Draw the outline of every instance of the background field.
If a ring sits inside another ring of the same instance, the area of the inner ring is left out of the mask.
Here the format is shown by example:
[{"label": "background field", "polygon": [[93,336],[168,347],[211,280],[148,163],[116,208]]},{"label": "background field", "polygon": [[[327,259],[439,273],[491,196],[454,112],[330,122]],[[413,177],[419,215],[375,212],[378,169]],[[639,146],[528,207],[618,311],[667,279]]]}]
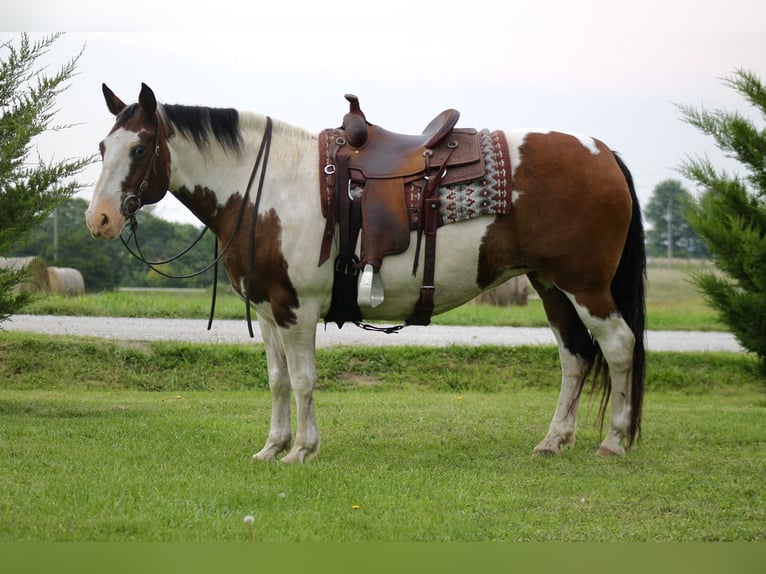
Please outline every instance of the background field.
[{"label": "background field", "polygon": [[[205,290],[163,291],[139,291],[106,292],[76,297],[51,296],[38,301],[25,311],[30,313],[96,316],[191,318],[205,318],[209,315],[211,292]],[[656,264],[648,269],[647,313],[649,328],[659,330],[690,330],[717,331],[728,330],[717,318],[715,312],[708,308],[688,277],[699,266],[676,266],[672,268]],[[528,306],[498,307],[486,305],[468,304],[433,318],[433,323],[447,325],[548,326],[541,302],[535,298],[530,298]],[[245,313],[244,304],[226,285],[219,288],[216,306],[216,317],[222,319],[242,319]]]}]

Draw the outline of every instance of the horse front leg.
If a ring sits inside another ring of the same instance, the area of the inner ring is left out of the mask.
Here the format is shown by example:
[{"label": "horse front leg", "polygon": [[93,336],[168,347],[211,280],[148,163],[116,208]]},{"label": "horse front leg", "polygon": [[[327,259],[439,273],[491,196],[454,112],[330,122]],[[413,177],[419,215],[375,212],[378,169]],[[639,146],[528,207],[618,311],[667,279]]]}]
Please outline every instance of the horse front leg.
[{"label": "horse front leg", "polygon": [[272,400],[270,428],[266,443],[260,451],[253,455],[252,459],[260,461],[273,461],[282,452],[290,448],[292,437],[290,417],[290,396],[291,390],[286,358],[278,329],[275,323],[259,314],[258,319],[264,341],[267,361],[269,384]]},{"label": "horse front leg", "polygon": [[286,464],[306,462],[318,454],[320,445],[319,433],[316,425],[313,393],[317,378],[315,341],[318,316],[306,312],[296,325],[280,330],[286,357],[291,387],[295,398],[297,419],[295,440],[292,449],[281,461]]}]

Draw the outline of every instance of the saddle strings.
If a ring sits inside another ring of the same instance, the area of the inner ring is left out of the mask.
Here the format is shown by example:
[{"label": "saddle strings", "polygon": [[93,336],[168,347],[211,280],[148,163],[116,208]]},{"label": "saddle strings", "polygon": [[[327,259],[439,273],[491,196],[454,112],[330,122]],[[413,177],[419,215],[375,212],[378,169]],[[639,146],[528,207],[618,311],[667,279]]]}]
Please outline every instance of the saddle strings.
[{"label": "saddle strings", "polygon": [[[151,261],[144,256],[138,240],[137,231],[138,223],[135,212],[129,214],[129,221],[130,233],[127,240],[120,236],[121,241],[127,250],[132,256],[146,265],[152,270],[165,277],[173,279],[189,279],[200,275],[214,268],[213,287],[208,325],[207,330],[211,329],[214,315],[217,292],[218,263],[226,252],[239,232],[254,180],[262,161],[261,173],[255,199],[253,214],[250,227],[249,256],[244,296],[245,300],[248,329],[251,338],[254,337],[251,316],[249,297],[250,281],[252,274],[254,248],[255,244],[254,237],[258,211],[263,189],[273,130],[272,119],[268,116],[263,138],[247,184],[246,191],[238,215],[235,227],[226,244],[219,253],[218,246],[218,240],[214,241],[214,260],[199,271],[182,275],[169,274],[157,267],[177,260],[197,245],[209,228],[205,226],[195,240],[186,248],[174,256],[161,261]],[[132,238],[135,245],[136,251],[131,248],[129,243]]]}]

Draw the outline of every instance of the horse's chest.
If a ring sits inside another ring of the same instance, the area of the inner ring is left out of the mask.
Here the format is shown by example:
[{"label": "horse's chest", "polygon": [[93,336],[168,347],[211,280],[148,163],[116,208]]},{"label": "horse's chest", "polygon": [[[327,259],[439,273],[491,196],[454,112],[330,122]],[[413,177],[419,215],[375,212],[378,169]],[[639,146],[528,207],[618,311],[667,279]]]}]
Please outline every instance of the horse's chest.
[{"label": "horse's chest", "polygon": [[287,261],[282,251],[281,232],[281,223],[274,209],[258,216],[253,242],[247,240],[247,234],[243,234],[242,239],[233,241],[222,259],[227,274],[233,288],[238,295],[254,304],[269,303],[275,322],[281,326],[288,326],[295,323],[296,318],[295,311],[299,305],[297,293],[289,274]]}]

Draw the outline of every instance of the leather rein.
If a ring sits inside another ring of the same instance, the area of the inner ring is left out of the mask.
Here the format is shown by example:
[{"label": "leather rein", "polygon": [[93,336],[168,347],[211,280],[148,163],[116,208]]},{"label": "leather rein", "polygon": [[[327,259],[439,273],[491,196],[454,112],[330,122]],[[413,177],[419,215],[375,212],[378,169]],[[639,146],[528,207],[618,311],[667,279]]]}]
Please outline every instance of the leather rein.
[{"label": "leather rein", "polygon": [[[144,177],[138,187],[137,193],[128,195],[123,199],[120,211],[128,221],[130,231],[127,240],[120,235],[122,243],[131,255],[162,276],[173,279],[187,279],[199,276],[214,268],[212,297],[207,330],[211,329],[214,315],[217,290],[218,264],[239,232],[255,178],[260,166],[260,176],[254,202],[253,215],[251,219],[248,252],[248,261],[244,294],[248,330],[250,337],[254,337],[251,315],[249,291],[252,272],[255,241],[255,229],[258,211],[264,184],[273,131],[273,124],[270,116],[266,117],[267,123],[257,156],[250,175],[243,200],[239,210],[235,227],[223,249],[219,253],[218,240],[214,241],[214,256],[213,261],[198,271],[182,275],[176,275],[165,272],[158,267],[178,260],[199,243],[209,228],[206,224],[197,237],[185,248],[175,255],[166,259],[155,261],[150,260],[142,253],[137,234],[138,222],[136,214],[142,205],[141,195],[148,189],[151,173],[156,174],[156,160],[160,152],[160,123],[159,112],[157,112],[157,125],[154,150]],[[130,245],[131,238],[135,246],[135,252]]]}]

